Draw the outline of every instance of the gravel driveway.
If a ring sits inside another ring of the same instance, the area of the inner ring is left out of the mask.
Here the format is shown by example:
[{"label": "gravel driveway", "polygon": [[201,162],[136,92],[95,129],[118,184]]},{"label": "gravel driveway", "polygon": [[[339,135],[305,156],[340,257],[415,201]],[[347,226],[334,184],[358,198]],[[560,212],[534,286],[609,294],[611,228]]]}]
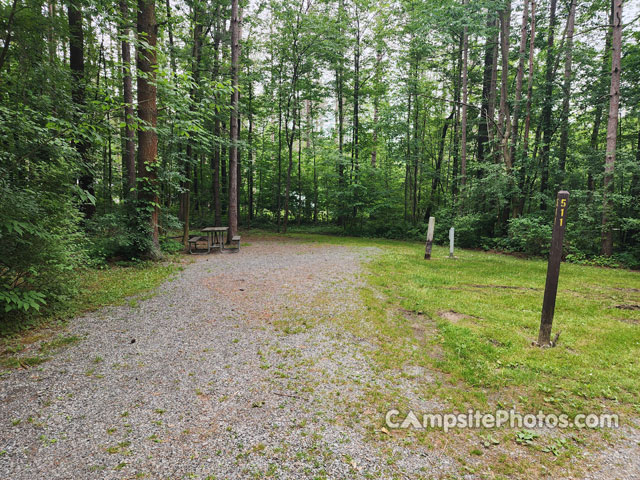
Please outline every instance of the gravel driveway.
[{"label": "gravel driveway", "polygon": [[[331,318],[341,315],[356,315],[360,306],[357,291],[362,260],[377,253],[376,249],[342,247],[268,239],[252,239],[239,253],[199,256],[152,297],[132,306],[106,308],[71,322],[66,335],[79,335],[82,339],[37,368],[15,371],[0,380],[0,479],[151,479],[322,478],[430,478],[454,470],[455,462],[441,453],[376,442],[372,426],[359,423],[361,386],[376,381],[364,351],[374,347],[336,327]],[[382,425],[383,412],[373,412]]]}]

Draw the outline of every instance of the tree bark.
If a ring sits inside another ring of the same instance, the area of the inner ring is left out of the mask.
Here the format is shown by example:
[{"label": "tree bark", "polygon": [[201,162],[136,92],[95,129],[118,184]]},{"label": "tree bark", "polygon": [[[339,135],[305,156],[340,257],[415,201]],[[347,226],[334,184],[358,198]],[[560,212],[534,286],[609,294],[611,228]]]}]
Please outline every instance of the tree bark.
[{"label": "tree bark", "polygon": [[541,153],[541,175],[540,192],[542,193],[541,208],[545,209],[546,205],[545,195],[547,195],[549,175],[549,164],[550,150],[553,133],[552,115],[553,101],[553,89],[554,63],[555,59],[554,50],[554,39],[556,20],[556,10],[557,0],[551,0],[550,5],[550,13],[549,30],[547,44],[547,49],[545,79],[545,84],[543,100],[542,118],[541,120],[543,133]]},{"label": "tree bark", "polygon": [[[6,29],[6,33],[3,46],[2,51],[0,51],[0,73],[2,72],[7,56],[9,48],[11,41],[13,30],[13,24],[15,16],[18,0],[13,0],[12,6],[7,20]],[[70,30],[70,35],[74,34],[71,30],[71,14],[69,14]],[[72,0],[69,5],[69,9],[71,10],[71,6],[77,4]],[[80,19],[81,22],[81,16]]]},{"label": "tree bark", "polygon": [[501,69],[501,87],[500,102],[499,127],[501,138],[501,148],[504,162],[507,169],[507,173],[510,173],[512,166],[510,145],[509,140],[511,133],[509,108],[508,105],[508,78],[509,56],[509,36],[510,28],[511,0],[506,0],[504,9],[500,11],[501,41],[501,58],[502,62]]},{"label": "tree bark", "polygon": [[527,39],[528,11],[529,0],[524,0],[521,27],[521,31],[518,61],[518,66],[516,76],[516,82],[515,99],[513,109],[512,129],[511,138],[511,159],[514,164],[516,161],[516,151],[518,139],[520,110],[521,112],[523,83],[525,59],[525,55]]},{"label": "tree bark", "polygon": [[145,201],[144,207],[150,212],[150,237],[152,244],[151,256],[159,255],[159,245],[158,228],[159,212],[157,186],[157,174],[156,170],[158,147],[158,139],[155,130],[157,123],[156,87],[155,83],[157,67],[156,47],[157,41],[157,26],[155,12],[155,0],[138,0],[137,29],[139,42],[137,49],[137,75],[138,115],[141,125],[138,131],[138,170],[143,183],[139,191],[139,197]]},{"label": "tree bark", "polygon": [[602,254],[609,257],[613,252],[613,234],[610,222],[610,217],[613,211],[613,204],[611,198],[613,192],[614,172],[616,153],[618,119],[620,96],[621,56],[622,34],[622,0],[613,0],[612,49],[612,58],[609,115],[607,130],[607,146],[605,162],[603,189],[602,243]]},{"label": "tree bark", "polygon": [[[495,56],[495,47],[497,43],[497,32],[488,37],[485,46],[484,68],[483,79],[482,99],[479,124],[478,128],[477,149],[477,158],[479,163],[483,163],[486,158],[486,152],[488,148],[489,136],[489,130],[493,128],[493,109],[491,99],[494,94],[491,90],[495,90],[492,79],[494,74]],[[492,30],[496,28],[497,24],[494,12],[489,10],[487,20],[487,29]]]},{"label": "tree bark", "polygon": [[[220,191],[220,162],[221,158],[220,153],[221,147],[216,143],[214,146],[212,165],[213,175],[212,182],[214,209],[214,222],[215,226],[221,226],[221,217],[222,213]],[[213,46],[214,50],[213,79],[218,82],[220,63],[220,51],[221,33],[220,10],[220,4],[218,3],[216,9],[216,16]],[[221,136],[221,128],[219,115],[217,113],[214,120],[214,137],[218,140]]]},{"label": "tree bark", "polygon": [[[83,25],[81,4],[80,0],[70,0],[68,4],[69,46],[69,57],[72,76],[72,101],[74,105],[74,122],[78,124],[86,108],[85,97],[85,78]],[[95,192],[94,179],[90,169],[88,152],[89,148],[88,142],[81,138],[74,144],[80,158],[82,172],[79,179],[79,187],[95,198]],[[95,203],[91,201],[84,201],[80,209],[86,219],[91,218],[96,210]]]},{"label": "tree bark", "polygon": [[131,66],[131,56],[129,38],[130,33],[129,24],[130,19],[127,0],[120,0],[120,7],[122,26],[121,37],[122,35],[121,46],[122,74],[123,82],[124,120],[125,125],[124,130],[125,139],[124,144],[124,149],[122,153],[123,159],[124,173],[126,173],[126,185],[127,189],[122,198],[135,199],[136,175],[135,142],[133,92]]},{"label": "tree bark", "polygon": [[239,99],[238,82],[239,44],[239,23],[238,0],[232,0],[231,35],[231,74],[233,91],[231,97],[230,137],[229,160],[229,199],[228,212],[229,230],[228,239],[237,234],[238,222],[237,195],[238,190],[237,179],[238,151],[238,115]]},{"label": "tree bark", "polygon": [[[465,25],[463,28],[463,51],[462,74],[462,95],[461,118],[461,169],[460,182],[463,190],[466,184],[467,168],[467,113],[468,91],[468,28],[465,21]],[[468,0],[463,0],[464,7],[468,4]],[[458,173],[454,172],[454,176]]]},{"label": "tree bark", "polygon": [[559,168],[561,172],[565,171],[567,155],[569,132],[569,119],[572,75],[572,54],[576,4],[576,0],[570,0],[569,10],[566,29],[565,64],[563,87],[563,103],[561,121],[561,134],[559,150]]}]

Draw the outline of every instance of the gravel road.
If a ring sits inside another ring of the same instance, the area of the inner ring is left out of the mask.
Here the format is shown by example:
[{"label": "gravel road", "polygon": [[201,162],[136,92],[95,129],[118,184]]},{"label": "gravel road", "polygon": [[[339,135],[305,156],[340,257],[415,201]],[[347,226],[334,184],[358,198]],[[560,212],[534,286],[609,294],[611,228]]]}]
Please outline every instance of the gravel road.
[{"label": "gravel road", "polygon": [[382,421],[385,412],[361,412],[358,408],[362,385],[377,381],[364,351],[373,346],[338,329],[331,319],[341,315],[356,315],[361,306],[357,293],[362,260],[378,251],[263,238],[251,240],[239,253],[198,256],[175,277],[138,305],[106,308],[72,321],[64,335],[78,335],[82,340],[54,355],[52,359],[36,368],[15,371],[0,378],[0,479],[190,479],[279,478],[283,479],[348,478],[432,478],[455,469],[455,462],[444,454],[377,442],[374,427],[359,420],[363,413]]}]

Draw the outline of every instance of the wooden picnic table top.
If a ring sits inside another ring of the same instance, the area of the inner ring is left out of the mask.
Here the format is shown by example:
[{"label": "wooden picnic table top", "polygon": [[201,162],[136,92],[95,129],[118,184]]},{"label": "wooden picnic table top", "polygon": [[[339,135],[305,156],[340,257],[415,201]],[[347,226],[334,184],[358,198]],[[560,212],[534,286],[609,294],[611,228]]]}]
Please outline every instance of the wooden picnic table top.
[{"label": "wooden picnic table top", "polygon": [[206,232],[225,231],[226,231],[230,228],[228,227],[205,227],[207,228],[202,228],[201,231]]}]

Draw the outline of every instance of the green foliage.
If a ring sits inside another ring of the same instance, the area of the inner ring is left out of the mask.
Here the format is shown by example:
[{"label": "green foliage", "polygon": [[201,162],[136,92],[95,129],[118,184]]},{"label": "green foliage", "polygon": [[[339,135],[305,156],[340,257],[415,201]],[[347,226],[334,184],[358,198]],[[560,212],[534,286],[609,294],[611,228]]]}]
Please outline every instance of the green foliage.
[{"label": "green foliage", "polygon": [[545,218],[535,215],[531,215],[518,218],[509,219],[508,235],[508,248],[513,251],[523,252],[529,255],[544,255],[548,254],[551,240],[552,228],[551,222]]},{"label": "green foliage", "polygon": [[[9,183],[9,172],[0,169],[0,311],[6,319],[12,318],[17,319],[38,310],[44,305],[50,305],[67,300],[76,291],[72,271],[84,257],[79,245],[82,241],[82,236],[77,228],[78,216],[76,208],[69,197],[61,196],[58,192],[16,188]],[[43,182],[53,181],[61,172],[51,166],[41,170]]]},{"label": "green foliage", "polygon": [[117,259],[131,260],[141,258],[152,248],[149,236],[149,225],[144,220],[148,216],[135,214],[137,210],[128,205],[113,212],[98,216],[87,222],[87,229],[90,236],[87,247],[89,256],[96,265],[103,264],[108,260]]},{"label": "green foliage", "polygon": [[171,254],[180,253],[178,252],[184,251],[184,245],[180,242],[173,239],[161,239],[160,244],[161,250],[166,253]]}]

